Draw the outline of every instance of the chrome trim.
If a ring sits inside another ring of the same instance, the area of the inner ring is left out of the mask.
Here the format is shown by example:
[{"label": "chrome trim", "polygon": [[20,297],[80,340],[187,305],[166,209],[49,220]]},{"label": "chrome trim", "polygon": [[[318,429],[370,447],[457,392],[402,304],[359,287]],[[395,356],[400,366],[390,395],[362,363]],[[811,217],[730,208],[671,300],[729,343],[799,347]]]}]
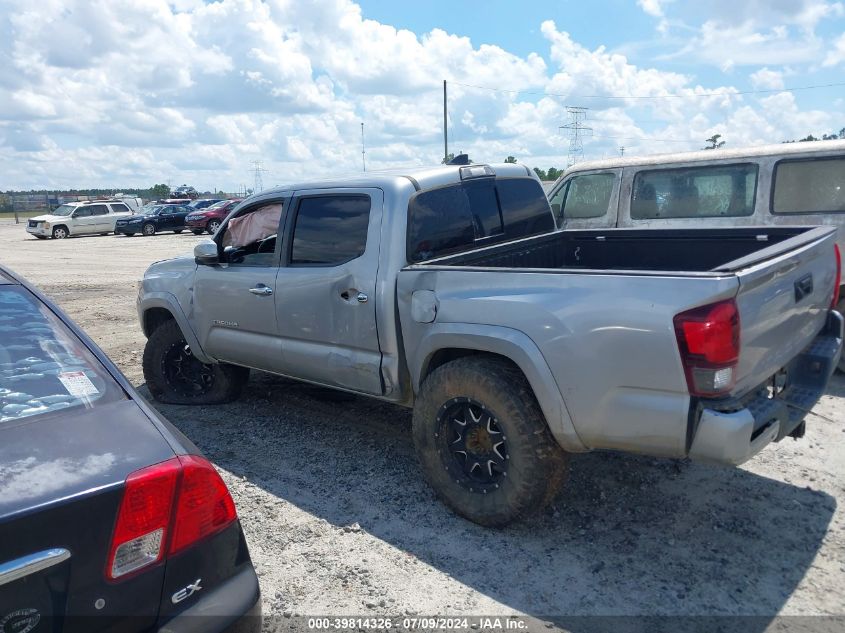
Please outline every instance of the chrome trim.
[{"label": "chrome trim", "polygon": [[54,566],[70,558],[71,554],[67,549],[61,548],[52,548],[0,564],[0,586],[7,584],[32,574]]}]

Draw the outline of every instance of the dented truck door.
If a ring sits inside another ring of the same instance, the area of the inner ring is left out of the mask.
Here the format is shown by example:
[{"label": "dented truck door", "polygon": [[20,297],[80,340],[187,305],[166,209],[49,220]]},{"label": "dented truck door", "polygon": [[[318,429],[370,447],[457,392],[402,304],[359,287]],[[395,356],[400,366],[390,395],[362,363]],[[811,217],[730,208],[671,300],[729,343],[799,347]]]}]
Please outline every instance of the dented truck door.
[{"label": "dented truck door", "polygon": [[376,324],[376,282],[379,263],[380,232],[384,200],[383,190],[375,188],[339,188],[328,190],[310,190],[294,196],[290,207],[281,267],[278,272],[276,304],[277,322],[282,348],[283,373],[301,379],[377,395],[382,394],[381,355]]}]

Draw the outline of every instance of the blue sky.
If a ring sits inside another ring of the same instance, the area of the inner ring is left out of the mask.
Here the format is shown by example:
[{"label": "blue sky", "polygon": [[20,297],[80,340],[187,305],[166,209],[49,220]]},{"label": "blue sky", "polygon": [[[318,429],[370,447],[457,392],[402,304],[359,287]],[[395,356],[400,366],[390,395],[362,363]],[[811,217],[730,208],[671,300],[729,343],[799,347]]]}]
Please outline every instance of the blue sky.
[{"label": "blue sky", "polygon": [[[568,160],[567,105],[587,106],[592,135],[584,141],[584,159],[616,155],[623,144],[627,155],[699,149],[711,134],[722,134],[729,147],[757,145],[837,131],[845,126],[845,86],[793,92],[786,88],[845,81],[845,4],[840,0],[715,0],[694,3],[677,0],[486,2],[389,2],[382,0],[61,0],[34,4],[25,0],[0,1],[0,189],[145,186],[167,181],[233,190],[250,181],[249,166],[256,158],[265,161],[265,185],[353,172],[361,168],[360,124],[364,121],[369,169],[436,163],[442,158],[442,79],[448,79],[450,149],[467,151],[475,161],[496,162],[511,154],[530,167],[565,167]],[[472,89],[466,84],[519,92]]]}]

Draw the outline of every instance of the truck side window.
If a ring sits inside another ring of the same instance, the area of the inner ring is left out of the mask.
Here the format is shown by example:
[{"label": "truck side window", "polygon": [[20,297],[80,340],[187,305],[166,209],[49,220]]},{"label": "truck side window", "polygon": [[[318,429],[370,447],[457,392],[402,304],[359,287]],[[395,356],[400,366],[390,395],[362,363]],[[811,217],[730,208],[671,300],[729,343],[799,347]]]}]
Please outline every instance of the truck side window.
[{"label": "truck side window", "polygon": [[78,207],[73,213],[72,217],[77,218],[86,217],[90,217],[93,215],[91,207]]},{"label": "truck side window", "polygon": [[371,201],[369,196],[357,194],[307,197],[302,198],[299,204],[294,226],[290,261],[291,265],[318,265],[329,266],[338,265],[352,260],[362,255],[366,247]]},{"label": "truck side window", "polygon": [[[230,264],[252,266],[272,266],[277,265],[276,251],[278,234],[283,210],[283,202],[273,202],[252,208],[232,219],[224,226],[220,240],[223,250],[223,261]],[[186,206],[179,209],[187,210]]]},{"label": "truck side window", "polygon": [[631,219],[642,219],[751,216],[754,212],[754,203],[756,191],[758,168],[756,164],[738,164],[734,165],[712,165],[697,167],[641,171],[635,175],[631,204]]},{"label": "truck side window", "polygon": [[93,216],[108,215],[108,207],[105,205],[92,205],[87,209],[90,209],[91,215]]},{"label": "truck side window", "polygon": [[562,208],[561,217],[564,219],[589,218],[601,217],[607,213],[610,200],[616,180],[616,175],[611,173],[601,173],[597,174],[589,174],[573,177],[569,182]]},{"label": "truck side window", "polygon": [[124,204],[121,203],[117,204],[111,204],[111,208],[113,213],[128,213],[129,211],[128,207]]},{"label": "truck side window", "polygon": [[776,214],[838,212],[845,212],[845,158],[826,158],[814,160],[784,160],[776,163],[773,176],[774,186],[771,211]]}]

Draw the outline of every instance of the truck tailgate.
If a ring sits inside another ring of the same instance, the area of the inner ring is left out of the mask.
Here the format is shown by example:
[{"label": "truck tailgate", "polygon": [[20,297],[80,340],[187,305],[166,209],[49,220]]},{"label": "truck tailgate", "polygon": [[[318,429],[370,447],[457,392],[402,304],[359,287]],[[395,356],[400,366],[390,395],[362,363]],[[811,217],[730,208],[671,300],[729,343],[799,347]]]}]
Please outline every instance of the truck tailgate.
[{"label": "truck tailgate", "polygon": [[[809,345],[825,325],[834,290],[837,266],[834,248],[836,228],[813,229],[812,241],[799,236],[781,244],[778,248],[782,253],[755,263],[738,260],[721,268],[741,265],[735,271],[740,283],[736,300],[740,316],[740,354],[735,392],[740,393],[760,384],[772,376]],[[783,251],[794,239],[796,247]],[[765,249],[758,256],[766,257]]]}]

